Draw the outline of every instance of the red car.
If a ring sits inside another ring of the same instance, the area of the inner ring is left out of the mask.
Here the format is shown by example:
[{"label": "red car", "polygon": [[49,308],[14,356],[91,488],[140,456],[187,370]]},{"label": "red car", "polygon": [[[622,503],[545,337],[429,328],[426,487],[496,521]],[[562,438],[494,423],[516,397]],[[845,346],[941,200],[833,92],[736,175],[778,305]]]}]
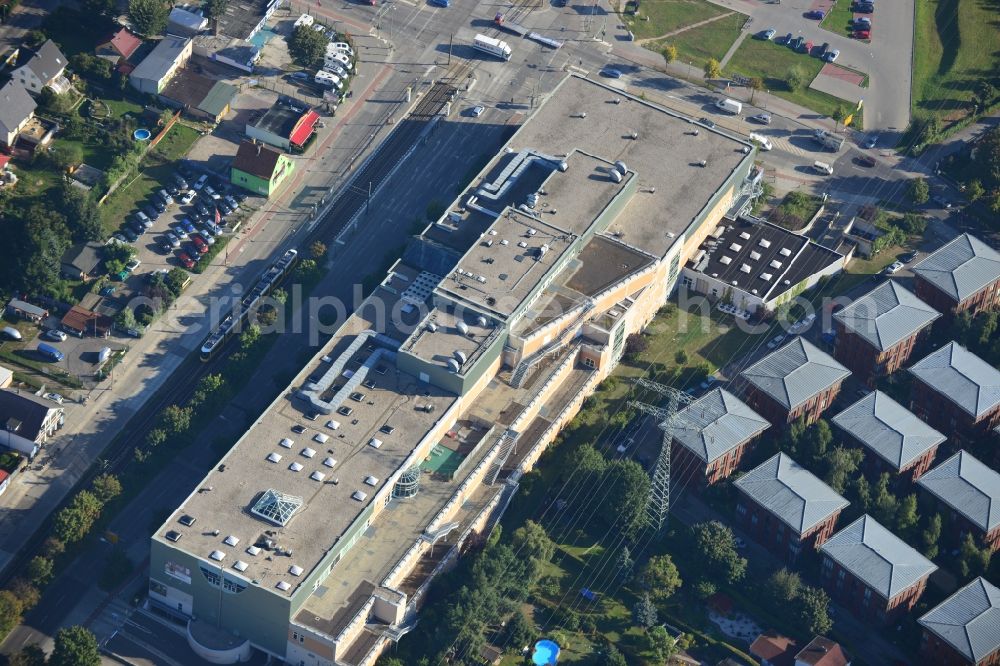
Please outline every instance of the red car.
[{"label": "red car", "polygon": [[206,241],[197,234],[192,234],[190,237],[194,245],[198,248],[199,252],[203,254],[208,251],[208,245]]},{"label": "red car", "polygon": [[184,267],[188,269],[192,269],[195,265],[195,263],[188,254],[188,253],[184,251],[180,251],[176,254],[177,258]]},{"label": "red car", "polygon": [[208,248],[207,245],[199,245],[191,242],[188,249],[190,254],[194,257],[196,261],[200,259],[200,257],[208,252]]},{"label": "red car", "polygon": [[855,39],[864,40],[870,40],[870,30],[859,30],[855,31],[853,35]]}]

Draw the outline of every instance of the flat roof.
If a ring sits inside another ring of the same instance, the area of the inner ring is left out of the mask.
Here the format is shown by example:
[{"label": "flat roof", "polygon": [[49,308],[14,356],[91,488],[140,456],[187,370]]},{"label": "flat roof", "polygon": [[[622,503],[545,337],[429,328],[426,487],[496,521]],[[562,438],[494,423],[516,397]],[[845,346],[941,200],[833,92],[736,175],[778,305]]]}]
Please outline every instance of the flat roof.
[{"label": "flat roof", "polygon": [[284,104],[275,103],[256,121],[252,123],[252,126],[280,137],[288,139],[299,120],[307,113],[295,110]]},{"label": "flat roof", "polygon": [[638,178],[638,190],[610,229],[622,233],[621,240],[661,258],[699,215],[724,183],[753,154],[744,154],[749,144],[743,140],[694,123],[691,119],[593,80],[571,75],[565,79],[507,144],[514,152],[529,149],[564,157],[574,150],[623,162]]},{"label": "flat roof", "polygon": [[[472,363],[481,351],[485,349],[486,343],[499,329],[499,325],[490,318],[485,318],[485,325],[478,314],[469,310],[457,312],[435,307],[428,315],[401,348],[426,361],[444,366],[454,359],[462,366]],[[462,355],[465,360],[459,360],[457,354]]]},{"label": "flat roof", "polygon": [[[215,549],[225,554],[222,564],[230,574],[255,581],[276,594],[291,596],[329,549],[333,547],[445,411],[457,398],[396,369],[395,364],[387,363],[367,375],[375,384],[357,388],[364,396],[343,402],[353,410],[349,417],[336,413],[307,421],[300,402],[286,393],[272,405],[173,514],[154,537],[161,541],[168,529],[183,535],[173,545],[217,568],[219,564],[208,558]],[[301,500],[301,504],[284,527],[253,515],[249,509],[270,489]],[[369,323],[360,317],[352,317],[323,350],[335,360]],[[271,550],[292,551],[293,555],[269,563],[266,551],[250,556],[246,548],[261,542],[266,532],[274,544]],[[364,346],[353,355],[345,369],[356,369],[372,352]],[[302,385],[316,368],[310,363],[292,385]],[[184,526],[178,519],[185,514],[198,519],[194,526]],[[238,560],[248,565],[242,573],[232,568]],[[306,427],[306,433],[296,434],[290,429],[297,424]],[[297,577],[288,572],[292,565],[303,568]],[[275,587],[281,580],[291,585],[285,592]],[[224,540],[231,535],[239,540],[234,546],[227,545]],[[360,501],[351,497],[357,490],[367,495]],[[415,408],[419,406],[434,405],[432,413]],[[386,424],[392,427],[391,434],[379,430]],[[382,442],[377,449],[371,445],[373,437]],[[273,463],[267,459],[271,454],[282,456]],[[317,472],[325,475],[320,481],[311,477]],[[302,465],[300,471],[293,471],[292,464]],[[314,439],[324,434],[325,442]],[[322,371],[329,366],[321,361]]]},{"label": "flat roof", "polygon": [[167,35],[160,40],[153,49],[138,65],[130,74],[130,78],[141,79],[147,79],[157,81],[161,80],[171,68],[189,44],[190,40],[186,38]]},{"label": "flat roof", "polygon": [[515,210],[508,208],[487,231],[484,241],[470,249],[455,268],[438,286],[437,291],[460,303],[468,303],[501,318],[509,317],[535,288],[545,275],[550,272],[577,239],[577,235]]},{"label": "flat roof", "polygon": [[217,19],[218,32],[228,36],[240,39],[248,39],[263,19],[269,7],[276,0],[240,0],[236,2],[227,4],[224,14]]},{"label": "flat roof", "polygon": [[806,237],[789,231],[763,220],[741,216],[735,221],[725,220],[702,244],[699,252],[689,262],[688,268],[721,281],[735,288],[759,296],[764,302],[769,302],[798,284],[807,277],[843,259],[839,253],[816,244]]}]

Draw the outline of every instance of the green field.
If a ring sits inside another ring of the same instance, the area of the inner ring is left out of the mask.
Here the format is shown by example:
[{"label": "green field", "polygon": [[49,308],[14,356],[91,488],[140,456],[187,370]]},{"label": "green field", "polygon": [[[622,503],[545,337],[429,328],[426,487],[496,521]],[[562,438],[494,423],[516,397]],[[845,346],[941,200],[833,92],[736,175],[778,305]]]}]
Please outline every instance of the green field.
[{"label": "green field", "polygon": [[[740,74],[750,77],[759,77],[763,79],[767,90],[780,97],[828,116],[832,116],[838,107],[851,107],[851,103],[828,94],[808,88],[808,84],[813,80],[825,64],[820,59],[803,54],[796,53],[788,48],[769,41],[747,39],[742,43],[725,68],[725,74]],[[785,82],[787,73],[795,67],[801,72],[804,83],[799,89],[790,90]],[[856,119],[856,125],[860,127],[860,119]]]},{"label": "green field", "polygon": [[734,13],[730,15],[708,24],[700,26],[663,40],[657,41],[654,50],[660,51],[666,44],[672,44],[678,48],[678,62],[684,62],[700,69],[708,59],[713,58],[720,61],[739,36],[747,17],[742,14]]},{"label": "green field", "polygon": [[637,39],[648,39],[661,37],[669,33],[690,25],[727,13],[725,9],[701,0],[645,0],[642,4],[638,16],[622,15],[623,21],[634,34]]},{"label": "green field", "polygon": [[915,42],[912,83],[912,108],[915,113],[937,116],[945,121],[960,119],[969,112],[974,88],[979,81],[1000,74],[1000,51],[998,37],[1000,30],[997,19],[1000,4],[995,0],[915,0]]},{"label": "green field", "polygon": [[845,36],[850,36],[852,32],[851,27],[851,22],[854,16],[854,12],[850,9],[851,5],[851,0],[838,0],[830,10],[820,25],[828,31]]}]

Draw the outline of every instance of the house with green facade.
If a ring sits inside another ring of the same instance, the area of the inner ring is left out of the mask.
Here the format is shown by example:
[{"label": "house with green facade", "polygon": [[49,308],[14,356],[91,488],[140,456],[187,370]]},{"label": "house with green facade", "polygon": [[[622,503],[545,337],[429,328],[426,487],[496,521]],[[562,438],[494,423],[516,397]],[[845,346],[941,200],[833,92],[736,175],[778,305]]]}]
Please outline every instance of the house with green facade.
[{"label": "house with green facade", "polygon": [[245,141],[240,146],[231,168],[231,183],[252,192],[269,197],[278,189],[283,181],[293,172],[294,164],[289,156],[260,143]]}]

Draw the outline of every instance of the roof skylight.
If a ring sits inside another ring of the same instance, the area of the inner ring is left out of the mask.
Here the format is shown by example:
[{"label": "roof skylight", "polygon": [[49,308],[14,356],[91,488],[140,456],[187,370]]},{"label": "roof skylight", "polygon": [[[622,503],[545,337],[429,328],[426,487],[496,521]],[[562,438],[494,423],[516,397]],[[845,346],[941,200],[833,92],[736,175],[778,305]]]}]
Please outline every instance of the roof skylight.
[{"label": "roof skylight", "polygon": [[268,521],[281,526],[286,525],[292,516],[303,504],[302,498],[282,493],[273,489],[267,489],[250,509],[253,514]]}]

